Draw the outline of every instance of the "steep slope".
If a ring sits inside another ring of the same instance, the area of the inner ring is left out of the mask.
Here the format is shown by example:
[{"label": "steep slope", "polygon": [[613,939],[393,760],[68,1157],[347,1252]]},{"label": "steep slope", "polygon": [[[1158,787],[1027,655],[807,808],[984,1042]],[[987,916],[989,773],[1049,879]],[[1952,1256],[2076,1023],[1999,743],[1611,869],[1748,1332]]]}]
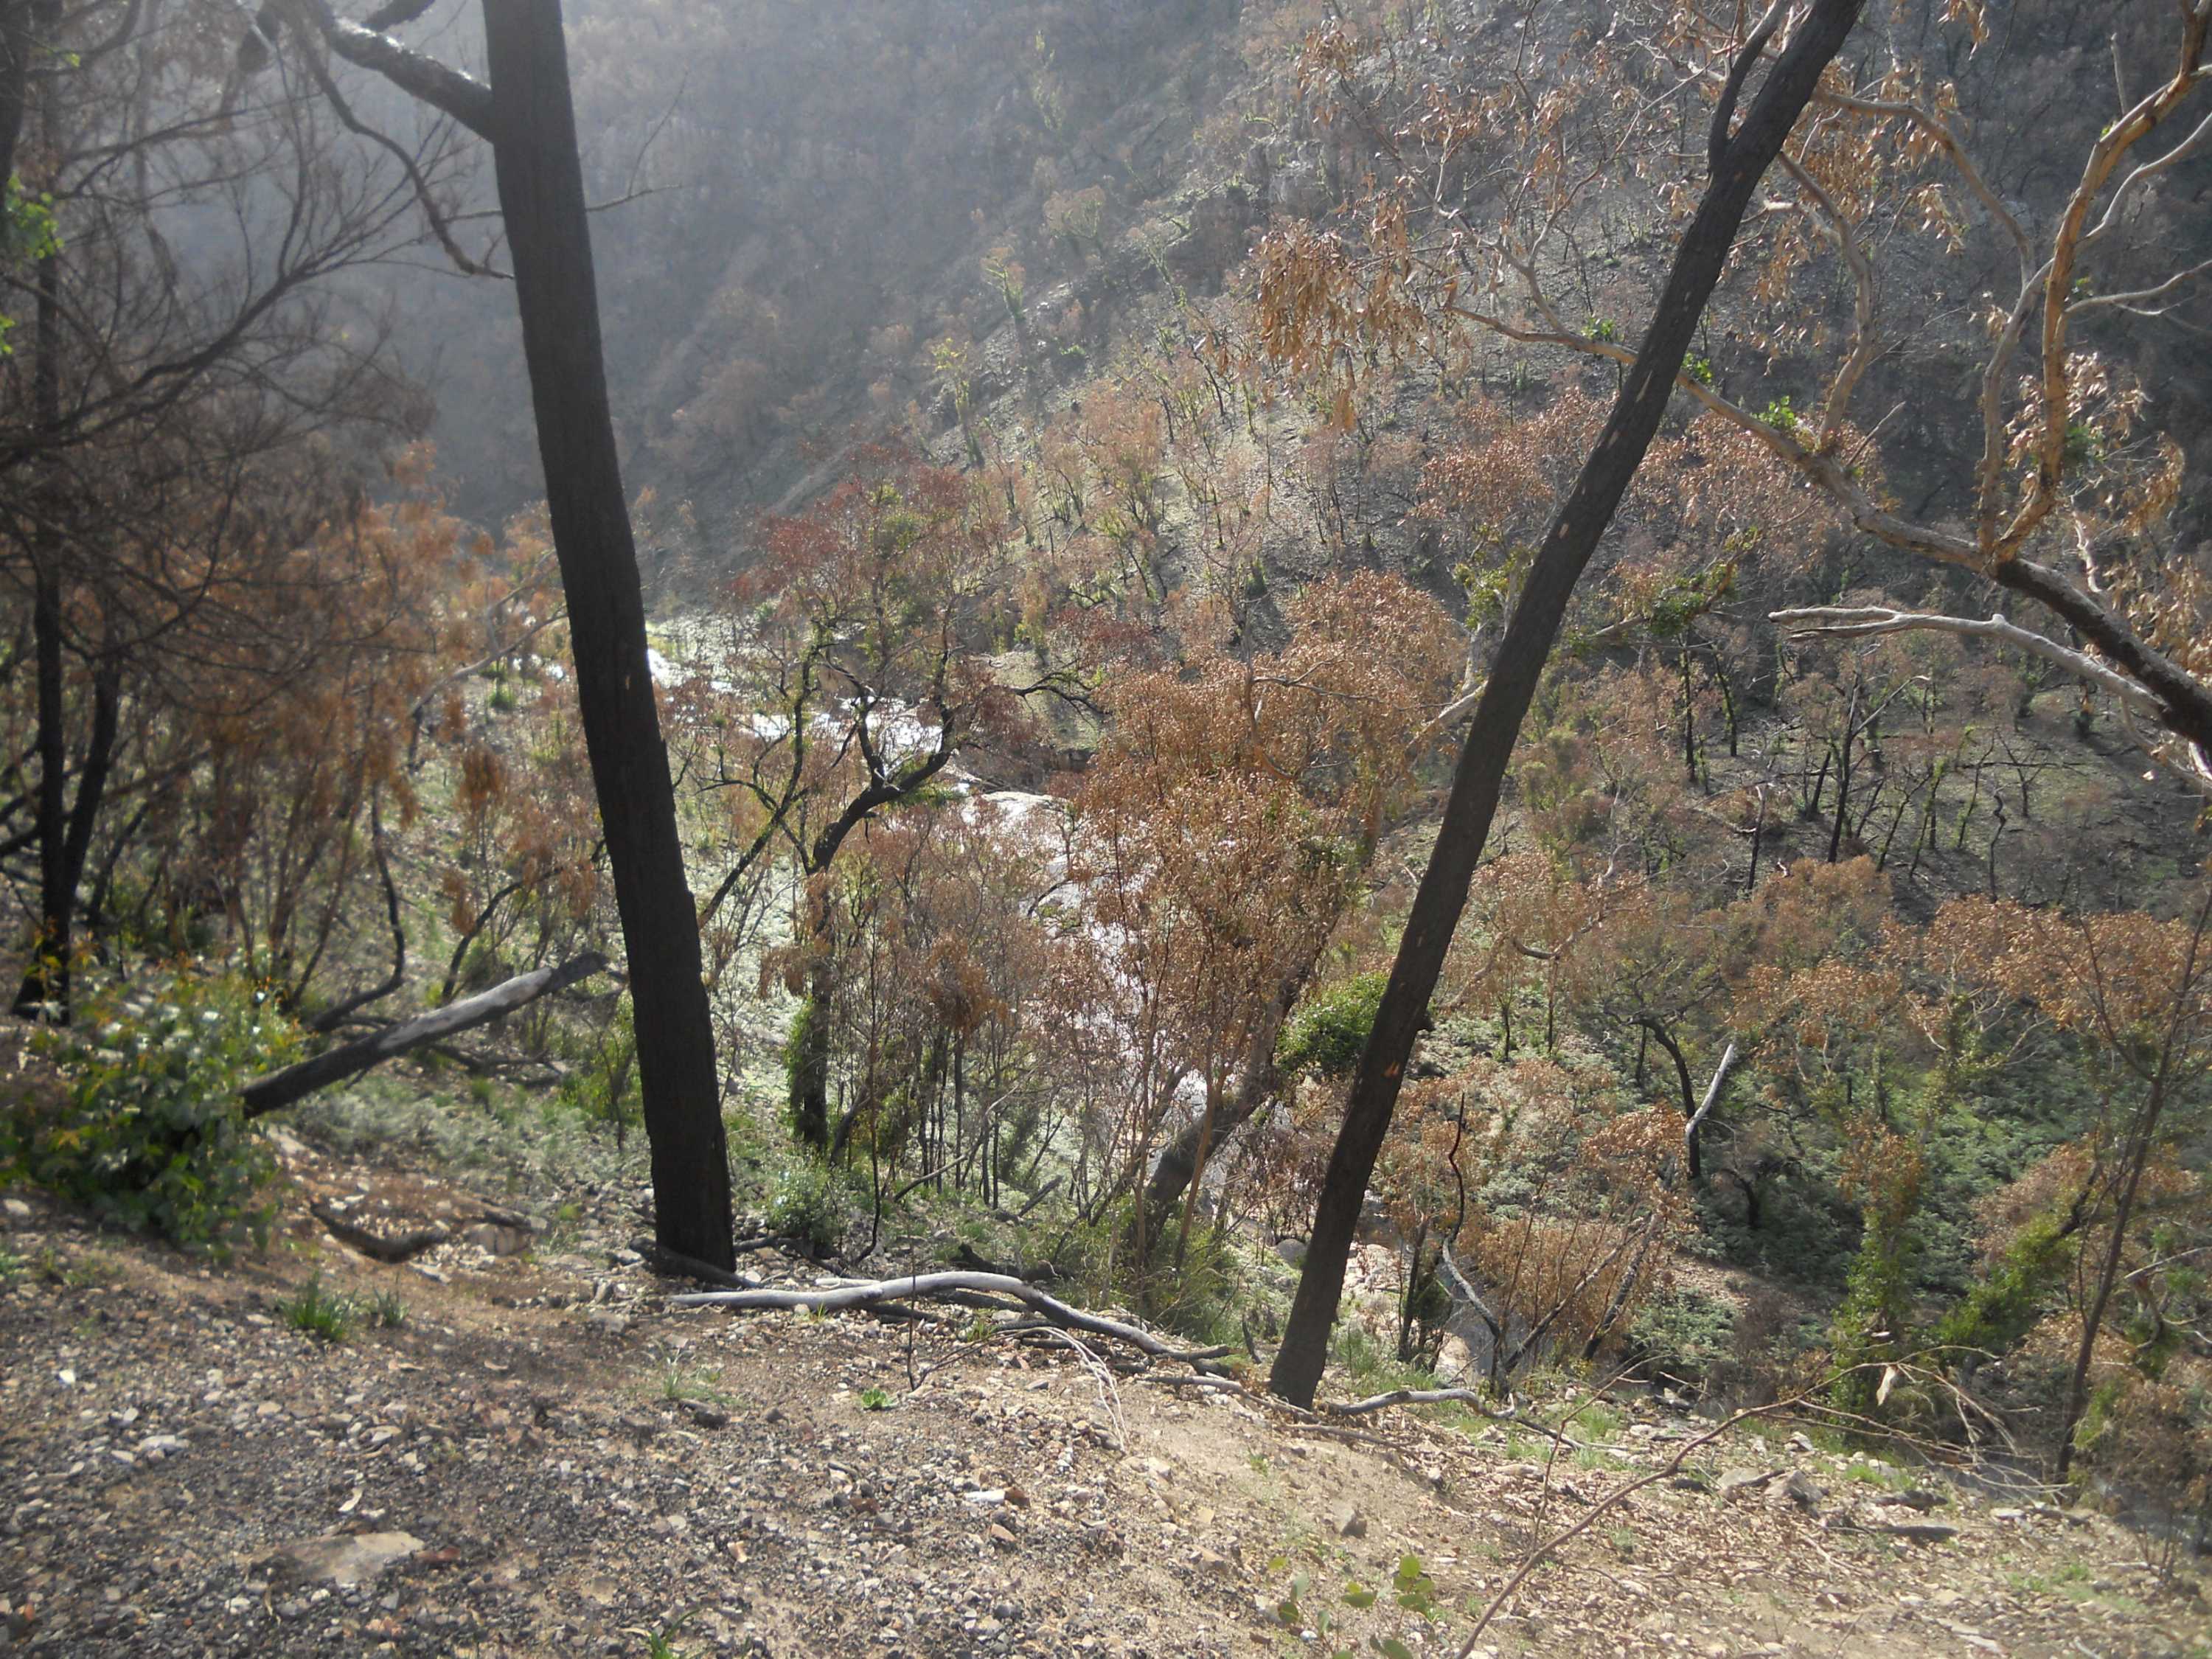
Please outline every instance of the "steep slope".
[{"label": "steep slope", "polygon": [[[2160,1655],[2204,1650],[2205,1607],[2145,1571],[2155,1544],[2087,1514],[1975,1495],[1935,1475],[1738,1432],[1674,1462],[1706,1425],[1644,1401],[1586,1411],[1562,1456],[1533,1428],[1390,1413],[1349,1427],[1296,1419],[1251,1397],[1113,1374],[1057,1337],[983,1339],[983,1327],[676,1314],[625,1249],[628,1185],[605,1188],[564,1247],[515,1255],[513,1223],[491,1224],[404,1267],[380,1267],[323,1241],[304,1206],[336,1200],[377,1231],[482,1212],[465,1189],[390,1158],[366,1166],[289,1141],[281,1250],[222,1270],[100,1235],[40,1200],[7,1200],[0,1304],[0,1467],[10,1496],[0,1541],[0,1647],[75,1655],[642,1654],[832,1655],[1326,1653],[1376,1637],[1423,1654],[1458,1652],[1471,1622],[1537,1541],[1573,1526],[1629,1484],[1658,1474],[1554,1553],[1483,1636],[1480,1654]],[[342,1343],[313,1340],[288,1321],[310,1273],[325,1293],[405,1310],[393,1326],[362,1317]]]}]

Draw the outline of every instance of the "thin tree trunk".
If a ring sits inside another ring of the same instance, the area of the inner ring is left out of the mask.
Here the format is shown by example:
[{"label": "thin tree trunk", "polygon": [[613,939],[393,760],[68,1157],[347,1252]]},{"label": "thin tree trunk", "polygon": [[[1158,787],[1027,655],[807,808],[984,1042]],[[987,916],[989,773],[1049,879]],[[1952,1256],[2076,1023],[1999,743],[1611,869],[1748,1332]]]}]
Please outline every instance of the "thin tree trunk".
[{"label": "thin tree trunk", "polygon": [[829,1023],[833,997],[830,969],[826,961],[818,959],[809,972],[805,1000],[799,1014],[797,1029],[791,1034],[787,1067],[788,1101],[794,1137],[816,1152],[828,1153],[830,1146],[828,1095],[830,1056]]},{"label": "thin tree trunk", "polygon": [[1854,725],[1859,690],[1855,686],[1847,707],[1837,774],[1837,793],[1832,826],[1826,861],[1832,865],[1838,862],[1842,842],[1847,828],[1852,778],[1852,754],[1856,732]]},{"label": "thin tree trunk", "polygon": [[[1237,1087],[1226,1107],[1210,1118],[1189,1124],[1163,1151],[1156,1162],[1142,1201],[1146,1218],[1142,1230],[1157,1237],[1165,1224],[1167,1215],[1200,1170],[1208,1155],[1207,1142],[1224,1144],[1272,1097],[1279,1079],[1273,1055],[1282,1024],[1310,975],[1310,965],[1285,981],[1266,1015],[1255,1024],[1241,1063]],[[1135,1247],[1137,1226],[1133,1217],[1132,1249]]]},{"label": "thin tree trunk", "polygon": [[727,1271],[734,1263],[727,1152],[696,908],[685,876],[672,787],[648,664],[642,593],[605,382],[595,278],[559,0],[483,0],[496,183],[512,259],[552,529],[568,611],[580,708],[628,954],[644,1115],[651,1146],[657,1243]]},{"label": "thin tree trunk", "polygon": [[[13,1010],[19,1017],[69,1023],[76,876],[69,868],[70,817],[67,796],[66,682],[62,535],[52,521],[56,505],[48,501],[31,533],[33,579],[33,633],[36,680],[35,749],[40,771],[35,811],[40,851],[40,912],[30,960]],[[33,416],[40,428],[51,432],[60,423],[58,270],[55,255],[49,253],[35,267],[36,319],[33,379]]]},{"label": "thin tree trunk", "polygon": [[2056,1462],[2056,1480],[2067,1480],[2074,1451],[2074,1437],[2087,1406],[2096,1340],[2123,1262],[2127,1232],[2142,1177],[2154,1149],[2170,1085],[2173,1063],[2197,975],[2199,956],[2212,915],[2212,897],[2198,911],[2181,981],[2175,988],[2175,1007],[2160,1049],[2157,1068],[2148,1080],[2148,1098],[2127,1145],[2125,1179],[2114,1210],[2112,1236],[2102,1262],[2069,1382]]},{"label": "thin tree trunk", "polygon": [[1695,1183],[1702,1176],[1700,1132],[1722,1098],[1729,1079],[1740,1056],[1736,1043],[1729,1042],[1698,1109],[1688,1117],[1684,1130],[1685,1175],[1690,1182]]},{"label": "thin tree trunk", "polygon": [[2153,1084],[2144,1118],[2130,1143],[2125,1178],[2114,1212],[2112,1235],[2084,1322],[2082,1335],[2070,1376],[2056,1462],[2055,1478],[2063,1483],[2068,1477],[2074,1450],[2074,1437],[2086,1409],[2095,1345],[2123,1259],[2128,1228],[2164,1101],[2166,1067],[2163,1060],[2158,1077]]},{"label": "thin tree trunk", "polygon": [[[1325,1176],[1306,1261],[1269,1385],[1277,1395],[1310,1407],[1324,1367],[1355,1226],[1403,1078],[1498,805],[1505,769],[1575,586],[1658,429],[1705,305],[1717,283],[1753,193],[1857,18],[1863,0],[1814,0],[1733,137],[1725,131],[1734,99],[1724,98],[1714,125],[1711,183],[1680,243],[1643,347],[1624,383],[1601,436],[1535,557],[1465,738],[1435,850],[1418,890]],[[1747,75],[1765,40],[1757,34],[1737,65]]]}]

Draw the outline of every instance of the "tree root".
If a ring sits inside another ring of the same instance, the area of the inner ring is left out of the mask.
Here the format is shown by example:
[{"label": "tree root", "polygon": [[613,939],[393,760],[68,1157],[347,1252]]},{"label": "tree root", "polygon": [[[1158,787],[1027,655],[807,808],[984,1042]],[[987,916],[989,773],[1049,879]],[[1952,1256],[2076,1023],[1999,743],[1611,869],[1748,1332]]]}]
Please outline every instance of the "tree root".
[{"label": "tree root", "polygon": [[733,1273],[693,1257],[665,1248],[649,1237],[633,1238],[630,1246],[653,1272],[664,1277],[690,1279],[728,1289],[742,1290],[757,1288],[762,1281],[749,1275]]}]

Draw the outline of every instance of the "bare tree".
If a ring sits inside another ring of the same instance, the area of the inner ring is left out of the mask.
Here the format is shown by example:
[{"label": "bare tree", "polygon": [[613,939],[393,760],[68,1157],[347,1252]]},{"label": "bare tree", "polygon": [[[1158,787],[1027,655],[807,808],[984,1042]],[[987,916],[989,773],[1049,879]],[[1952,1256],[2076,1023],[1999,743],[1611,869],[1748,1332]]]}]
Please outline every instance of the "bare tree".
[{"label": "bare tree", "polygon": [[125,750],[145,744],[155,688],[173,691],[179,665],[206,665],[240,581],[271,579],[263,551],[275,521],[308,530],[343,488],[331,464],[308,460],[305,440],[372,427],[406,428],[414,404],[386,368],[380,328],[347,329],[333,318],[328,278],[386,257],[419,238],[407,181],[439,179],[448,155],[434,135],[405,155],[405,172],[336,149],[329,115],[289,97],[211,112],[217,81],[192,43],[209,3],[161,13],[122,0],[70,10],[40,3],[0,8],[0,151],[24,173],[6,207],[18,261],[0,272],[0,309],[27,321],[21,347],[0,365],[0,578],[27,600],[36,784],[0,804],[0,829],[27,811],[27,829],[4,836],[4,851],[36,848],[33,956],[15,1004],[18,1013],[66,1020],[80,894]]}]

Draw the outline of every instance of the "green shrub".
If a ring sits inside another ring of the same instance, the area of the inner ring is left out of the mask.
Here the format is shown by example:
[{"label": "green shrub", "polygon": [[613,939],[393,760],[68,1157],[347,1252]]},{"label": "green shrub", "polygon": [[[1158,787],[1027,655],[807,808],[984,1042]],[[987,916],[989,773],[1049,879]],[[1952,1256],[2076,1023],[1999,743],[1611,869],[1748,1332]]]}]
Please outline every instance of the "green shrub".
[{"label": "green shrub", "polygon": [[597,1039],[576,1052],[572,1069],[564,1076],[556,1094],[560,1103],[592,1126],[612,1129],[618,1150],[624,1146],[628,1131],[642,1123],[642,1098],[636,1070],[636,1047],[629,997],[625,994],[618,1003],[614,1016]]},{"label": "green shrub", "polygon": [[2023,1226],[1984,1275],[1942,1318],[1933,1333],[1936,1344],[1945,1349],[2002,1352],[2020,1340],[2037,1323],[2045,1302],[2075,1262],[2075,1239],[2066,1232],[2063,1217],[2045,1213]]},{"label": "green shrub", "polygon": [[123,1225],[166,1237],[185,1248],[225,1254],[245,1235],[264,1243],[274,1206],[255,1204],[254,1193],[275,1170],[267,1146],[244,1117],[237,1092],[242,1083],[283,1063],[298,1045],[297,1030],[266,1006],[264,994],[236,977],[178,974],[154,984],[116,988],[92,998],[74,1030],[41,1031],[33,1042],[62,1074],[65,1093],[52,1109],[26,1108],[0,1125],[0,1182],[19,1178],[43,1186]]},{"label": "green shrub", "polygon": [[841,1175],[824,1160],[797,1152],[787,1158],[776,1172],[769,1194],[764,1219],[772,1234],[799,1239],[817,1253],[832,1250],[842,1243],[847,1218],[847,1188]]},{"label": "green shrub", "polygon": [[1355,1067],[1368,1039],[1387,984],[1387,976],[1380,972],[1358,975],[1326,989],[1301,1005],[1285,1024],[1277,1046],[1277,1063],[1286,1074],[1309,1070],[1333,1079],[1348,1076]]},{"label": "green shrub", "polygon": [[1737,1312],[1731,1304],[1693,1289],[1679,1289],[1658,1296],[1638,1312],[1628,1330],[1632,1348],[1657,1376],[1701,1384],[1735,1353]]}]

